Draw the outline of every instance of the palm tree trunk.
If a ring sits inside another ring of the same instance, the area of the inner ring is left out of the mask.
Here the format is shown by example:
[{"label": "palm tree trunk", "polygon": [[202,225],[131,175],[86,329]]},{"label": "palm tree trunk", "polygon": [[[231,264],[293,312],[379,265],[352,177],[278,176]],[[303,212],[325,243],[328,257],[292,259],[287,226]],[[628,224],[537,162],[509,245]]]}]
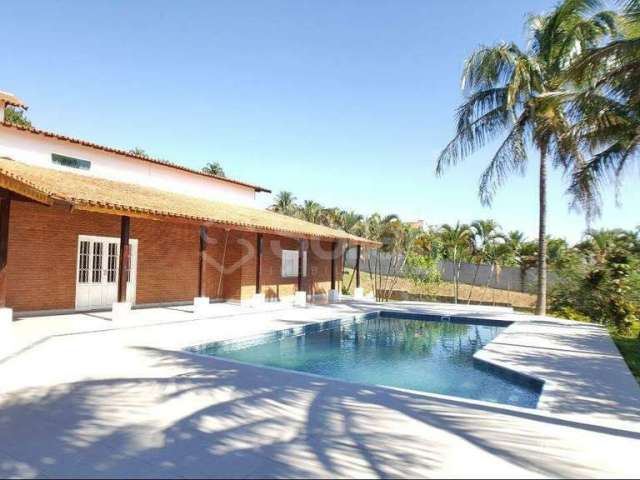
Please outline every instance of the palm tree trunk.
[{"label": "palm tree trunk", "polygon": [[546,210],[547,206],[546,191],[546,148],[542,148],[540,152],[539,196],[539,236],[538,241],[539,245],[538,252],[538,273],[537,292],[536,315],[546,315],[546,310],[547,269],[546,260],[547,252],[546,229]]},{"label": "palm tree trunk", "polygon": [[458,304],[457,287],[457,276],[456,267],[457,263],[456,258],[456,253],[454,248],[453,261],[452,260],[453,281],[453,288],[454,300],[454,304]]},{"label": "palm tree trunk", "polygon": [[475,285],[479,271],[480,265],[480,261],[476,262],[476,267],[472,283],[469,292],[467,304],[469,305],[471,302],[472,295],[473,291],[473,289]]}]

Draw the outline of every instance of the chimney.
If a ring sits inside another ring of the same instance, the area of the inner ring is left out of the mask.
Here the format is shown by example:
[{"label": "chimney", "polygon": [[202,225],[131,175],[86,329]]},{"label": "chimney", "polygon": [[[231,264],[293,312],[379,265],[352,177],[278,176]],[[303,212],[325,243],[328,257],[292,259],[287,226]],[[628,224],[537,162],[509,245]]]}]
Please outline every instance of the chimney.
[{"label": "chimney", "polygon": [[26,110],[28,109],[28,106],[14,95],[10,93],[6,92],[0,91],[0,122],[5,122],[5,110],[7,106],[11,106]]}]

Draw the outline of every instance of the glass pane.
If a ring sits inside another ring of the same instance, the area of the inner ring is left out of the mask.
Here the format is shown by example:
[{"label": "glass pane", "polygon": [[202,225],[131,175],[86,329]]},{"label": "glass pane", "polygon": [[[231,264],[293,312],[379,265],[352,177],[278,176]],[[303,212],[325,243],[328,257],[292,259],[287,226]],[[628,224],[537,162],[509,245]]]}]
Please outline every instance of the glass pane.
[{"label": "glass pane", "polygon": [[90,241],[81,241],[80,244],[78,264],[78,283],[88,283],[89,277],[89,263]]},{"label": "glass pane", "polygon": [[102,283],[103,248],[103,244],[99,242],[93,244],[93,251],[92,274],[92,283]]},{"label": "glass pane", "polygon": [[118,243],[108,243],[108,251],[107,274],[107,283],[115,283],[117,277],[118,255]]}]

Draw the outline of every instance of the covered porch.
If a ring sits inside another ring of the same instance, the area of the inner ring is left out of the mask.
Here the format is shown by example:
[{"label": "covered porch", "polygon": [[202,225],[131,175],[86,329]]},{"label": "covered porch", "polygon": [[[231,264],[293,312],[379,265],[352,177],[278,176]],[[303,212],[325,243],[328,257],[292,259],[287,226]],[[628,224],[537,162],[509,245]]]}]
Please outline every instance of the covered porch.
[{"label": "covered porch", "polygon": [[271,212],[238,205],[231,205],[65,171],[50,170],[6,159],[0,159],[0,315],[5,323],[10,322],[14,313],[62,313],[112,310],[111,321],[125,321],[133,305],[147,306],[192,304],[196,310],[206,310],[211,301],[222,300],[255,305],[270,301],[290,300],[300,307],[310,300],[335,301],[339,298],[343,252],[346,247],[378,247],[377,243],[342,232]]}]

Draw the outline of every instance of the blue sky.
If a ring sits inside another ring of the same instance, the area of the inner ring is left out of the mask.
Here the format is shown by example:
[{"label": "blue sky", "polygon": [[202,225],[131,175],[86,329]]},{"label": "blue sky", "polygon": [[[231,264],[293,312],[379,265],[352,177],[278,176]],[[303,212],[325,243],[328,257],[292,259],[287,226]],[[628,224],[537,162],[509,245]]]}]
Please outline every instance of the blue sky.
[{"label": "blue sky", "polygon": [[[532,157],[529,172],[524,178],[514,177],[498,194],[492,208],[481,207],[477,197],[478,178],[491,153],[490,147],[440,178],[434,176],[435,158],[454,132],[454,110],[460,102],[459,79],[463,60],[476,46],[503,40],[523,41],[523,22],[527,13],[547,9],[555,2],[491,0],[475,1],[325,1],[277,0],[88,2],[70,1],[11,2],[3,7],[3,46],[0,52],[0,89],[15,93],[30,105],[29,115],[36,126],[122,148],[141,147],[151,154],[197,168],[209,161],[221,161],[229,176],[278,190],[292,190],[297,197],[362,212],[398,213],[405,220],[422,219],[432,224],[495,217],[505,229],[519,229],[533,237],[537,229],[537,201],[536,156]],[[561,172],[553,172],[549,189],[549,233],[576,241],[586,225],[581,215],[569,212]],[[612,193],[605,200],[604,215],[594,226],[634,228],[640,222],[638,176],[627,179],[618,208]],[[262,193],[261,204],[268,205],[270,198]]]}]

